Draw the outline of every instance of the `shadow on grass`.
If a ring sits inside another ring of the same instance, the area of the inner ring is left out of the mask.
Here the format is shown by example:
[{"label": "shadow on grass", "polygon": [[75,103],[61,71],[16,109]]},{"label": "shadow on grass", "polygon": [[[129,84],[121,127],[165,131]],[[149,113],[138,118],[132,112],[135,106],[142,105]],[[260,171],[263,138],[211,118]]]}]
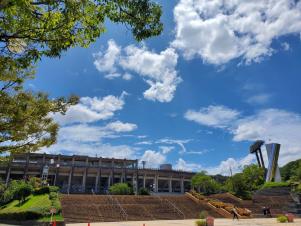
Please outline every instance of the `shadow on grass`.
[{"label": "shadow on grass", "polygon": [[26,198],[23,202],[19,202],[15,205],[13,206],[16,207],[20,207],[24,205],[25,203],[26,205],[26,203],[29,199],[30,198]]}]

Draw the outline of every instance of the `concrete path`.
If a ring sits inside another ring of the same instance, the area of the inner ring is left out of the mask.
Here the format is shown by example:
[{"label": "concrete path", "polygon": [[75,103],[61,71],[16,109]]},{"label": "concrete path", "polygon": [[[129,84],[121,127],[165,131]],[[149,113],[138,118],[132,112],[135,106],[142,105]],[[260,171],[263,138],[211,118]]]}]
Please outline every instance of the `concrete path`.
[{"label": "concrete path", "polygon": [[[281,226],[301,226],[301,219],[295,219],[295,223],[277,223],[276,219],[274,218],[265,219],[259,218],[261,219],[242,219],[238,221],[236,220],[234,221],[230,219],[215,219],[215,226],[272,226],[276,225]],[[162,220],[160,221],[139,221],[117,222],[107,222],[95,223],[91,223],[90,226],[143,226],[144,223],[145,225],[146,226],[195,226],[195,220]],[[80,223],[82,224],[67,224],[67,226],[86,226],[89,224],[84,224]]]}]

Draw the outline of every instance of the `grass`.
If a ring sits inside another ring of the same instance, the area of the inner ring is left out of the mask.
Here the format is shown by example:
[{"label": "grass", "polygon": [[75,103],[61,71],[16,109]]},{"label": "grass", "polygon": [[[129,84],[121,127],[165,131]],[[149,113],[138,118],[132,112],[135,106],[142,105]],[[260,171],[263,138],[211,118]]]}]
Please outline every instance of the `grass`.
[{"label": "grass", "polygon": [[14,200],[3,207],[2,208],[0,211],[0,213],[13,212],[26,211],[30,209],[37,208],[47,208],[51,206],[51,202],[49,199],[49,195],[47,194],[44,194],[40,195],[30,195],[24,203],[20,205],[18,200]]},{"label": "grass", "polygon": [[289,183],[285,182],[266,182],[262,187],[261,189],[264,189],[278,187],[285,187],[289,186]]},{"label": "grass", "polygon": [[[10,213],[27,211],[32,210],[50,210],[51,206],[51,201],[49,198],[49,194],[42,194],[40,195],[30,195],[23,204],[19,205],[19,201],[18,200],[14,200],[4,206],[0,207],[0,214],[3,213]],[[37,220],[37,221],[42,222],[50,222],[51,216],[49,215],[50,216],[47,215]],[[52,217],[57,221],[62,221],[64,220],[62,215],[61,214],[57,214]]]},{"label": "grass", "polygon": [[[63,221],[64,219],[62,215],[61,214],[57,214],[53,216],[52,219],[53,220],[59,221]],[[44,217],[39,219],[38,221],[41,222],[50,222],[51,218],[51,216],[46,216]]]}]

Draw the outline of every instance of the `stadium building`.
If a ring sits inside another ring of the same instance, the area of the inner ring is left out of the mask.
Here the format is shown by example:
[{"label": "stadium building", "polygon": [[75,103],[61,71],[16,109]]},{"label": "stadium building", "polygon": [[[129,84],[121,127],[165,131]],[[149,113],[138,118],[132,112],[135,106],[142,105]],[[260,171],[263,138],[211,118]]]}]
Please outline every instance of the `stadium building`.
[{"label": "stadium building", "polygon": [[31,177],[39,177],[47,180],[49,184],[59,186],[62,193],[98,193],[103,194],[107,192],[110,186],[116,183],[125,182],[131,184],[136,192],[139,188],[146,188],[155,193],[183,193],[190,190],[191,186],[191,178],[195,173],[176,170],[173,170],[170,164],[161,165],[159,169],[147,168],[138,166],[138,160],[107,158],[72,155],[74,156],[34,153],[29,153],[25,154],[14,154],[9,163],[0,165],[0,175],[6,183],[13,179],[19,179]]}]

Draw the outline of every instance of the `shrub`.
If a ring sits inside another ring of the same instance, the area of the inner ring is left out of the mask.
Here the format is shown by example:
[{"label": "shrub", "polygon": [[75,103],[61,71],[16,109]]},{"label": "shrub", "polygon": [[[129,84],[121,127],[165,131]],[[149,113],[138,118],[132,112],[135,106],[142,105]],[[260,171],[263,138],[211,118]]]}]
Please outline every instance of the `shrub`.
[{"label": "shrub", "polygon": [[199,216],[200,219],[206,219],[207,215],[208,217],[208,212],[206,211],[201,211],[200,215]]},{"label": "shrub", "polygon": [[50,186],[48,187],[49,189],[50,194],[52,192],[58,192],[59,191],[59,187],[55,186]]},{"label": "shrub", "polygon": [[281,223],[285,223],[288,222],[288,218],[286,216],[282,215],[281,215],[277,217],[277,222]]},{"label": "shrub", "polygon": [[50,192],[49,194],[49,198],[50,200],[57,199],[58,198],[58,194],[55,192]]},{"label": "shrub", "polygon": [[139,191],[139,195],[150,195],[150,193],[148,189],[144,188],[140,188]]},{"label": "shrub", "polygon": [[132,189],[127,185],[129,184],[123,183],[119,183],[112,185],[109,189],[110,193],[114,195],[128,195],[133,194]]},{"label": "shrub", "polygon": [[289,185],[289,183],[285,182],[266,182],[262,187],[261,189],[264,189],[276,187],[288,187]]},{"label": "shrub", "polygon": [[35,189],[34,194],[37,195],[45,194],[49,193],[49,187],[47,186],[45,187],[43,187]]},{"label": "shrub", "polygon": [[24,182],[22,182],[20,183],[19,184],[14,191],[14,197],[13,195],[14,199],[15,199],[19,200],[19,204],[21,202],[24,202],[27,196],[31,195],[33,189],[31,185]]},{"label": "shrub", "polygon": [[195,221],[196,226],[206,226],[206,220],[200,219],[202,220],[199,220]]},{"label": "shrub", "polygon": [[5,220],[14,220],[21,221],[28,220],[32,220],[40,218],[43,216],[42,214],[34,211],[22,211],[20,212],[10,212],[0,213],[0,219]]}]

